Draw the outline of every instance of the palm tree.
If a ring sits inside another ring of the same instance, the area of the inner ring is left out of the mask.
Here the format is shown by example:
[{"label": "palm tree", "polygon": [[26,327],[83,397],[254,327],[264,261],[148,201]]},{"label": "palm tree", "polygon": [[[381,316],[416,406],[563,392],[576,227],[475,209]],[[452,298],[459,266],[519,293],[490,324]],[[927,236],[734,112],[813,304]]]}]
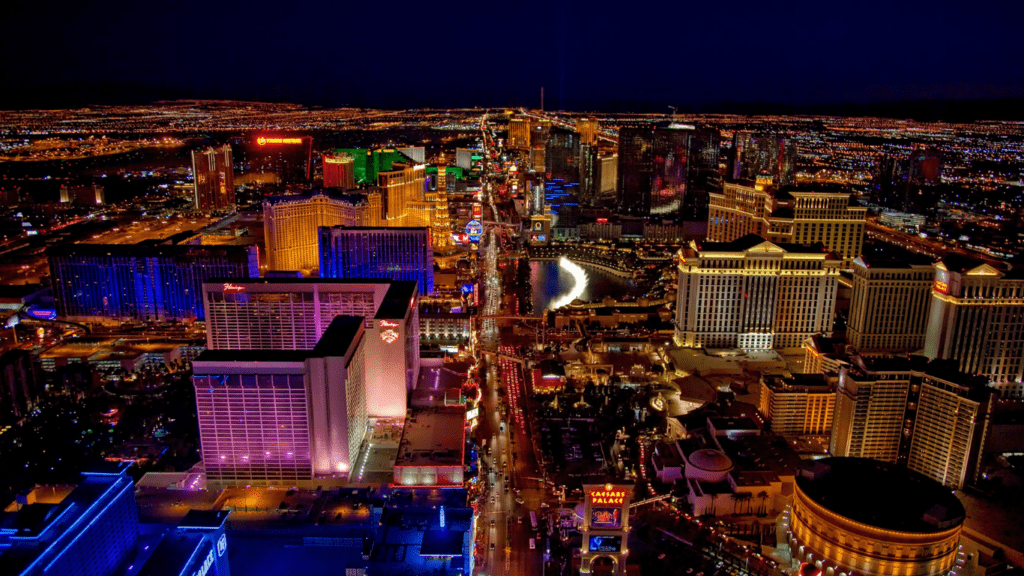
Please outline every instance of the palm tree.
[{"label": "palm tree", "polygon": [[749,501],[753,498],[753,494],[749,492],[740,492],[734,495],[738,500],[745,503],[745,513],[749,514],[750,510]]},{"label": "palm tree", "polygon": [[737,492],[734,492],[729,495],[733,503],[733,515],[737,515],[737,510],[738,504],[742,498],[741,497],[741,493]]},{"label": "palm tree", "polygon": [[757,496],[761,499],[761,503],[760,514],[766,515],[767,511],[765,508],[765,503],[769,497],[769,493],[766,491],[761,491]]}]

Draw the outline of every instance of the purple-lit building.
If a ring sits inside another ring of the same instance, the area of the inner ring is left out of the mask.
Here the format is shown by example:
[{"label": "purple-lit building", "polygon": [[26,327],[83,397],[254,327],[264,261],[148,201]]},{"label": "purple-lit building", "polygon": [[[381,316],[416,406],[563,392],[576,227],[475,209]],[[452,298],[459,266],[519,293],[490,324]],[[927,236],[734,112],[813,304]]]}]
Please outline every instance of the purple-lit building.
[{"label": "purple-lit building", "polygon": [[370,416],[401,417],[405,416],[407,393],[415,387],[419,370],[419,317],[417,284],[410,281],[335,279],[264,278],[234,281],[218,279],[204,284],[203,290],[206,312],[207,348],[211,350],[313,350],[336,315],[364,316],[367,333],[366,354],[374,373],[367,387],[367,409]]},{"label": "purple-lit building", "polygon": [[367,336],[362,316],[337,316],[312,350],[207,350],[193,361],[193,381],[196,393],[201,444],[208,485],[217,486],[244,485],[314,487],[346,479],[359,452],[367,426],[366,369],[369,364],[366,353]]}]

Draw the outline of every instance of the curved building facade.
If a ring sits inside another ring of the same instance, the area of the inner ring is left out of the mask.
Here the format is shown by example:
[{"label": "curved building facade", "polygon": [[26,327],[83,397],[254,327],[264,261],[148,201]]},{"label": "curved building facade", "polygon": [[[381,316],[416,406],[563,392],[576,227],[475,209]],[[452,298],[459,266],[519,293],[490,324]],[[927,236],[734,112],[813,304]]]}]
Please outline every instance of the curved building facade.
[{"label": "curved building facade", "polygon": [[916,473],[874,460],[857,458],[828,458],[805,464],[798,473],[791,512],[789,539],[794,560],[816,566],[823,576],[934,576],[948,572],[955,562],[965,513],[963,506],[951,492],[936,482]]}]

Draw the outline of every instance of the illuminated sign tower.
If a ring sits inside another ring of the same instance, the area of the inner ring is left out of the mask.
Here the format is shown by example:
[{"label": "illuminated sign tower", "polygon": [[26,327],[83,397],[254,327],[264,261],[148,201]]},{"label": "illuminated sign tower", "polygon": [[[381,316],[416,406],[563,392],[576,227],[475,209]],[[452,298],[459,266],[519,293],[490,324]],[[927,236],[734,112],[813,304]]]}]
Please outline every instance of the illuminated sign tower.
[{"label": "illuminated sign tower", "polygon": [[[602,485],[583,485],[585,509],[582,531],[583,535],[581,551],[581,574],[589,574],[600,566],[600,572],[621,575],[626,574],[627,542],[629,527],[629,507],[633,490],[633,485],[611,484]],[[610,573],[606,568],[610,563],[611,567]]]}]

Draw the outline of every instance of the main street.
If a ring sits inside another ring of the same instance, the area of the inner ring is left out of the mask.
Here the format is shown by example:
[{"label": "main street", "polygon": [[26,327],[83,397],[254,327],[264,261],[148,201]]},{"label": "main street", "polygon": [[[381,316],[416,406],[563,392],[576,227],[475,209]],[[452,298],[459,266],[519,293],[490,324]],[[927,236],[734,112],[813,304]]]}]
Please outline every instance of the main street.
[{"label": "main street", "polygon": [[[480,325],[481,348],[488,350],[486,380],[482,398],[481,419],[476,431],[479,442],[487,442],[487,448],[481,451],[480,480],[487,483],[480,500],[480,524],[483,528],[485,558],[478,566],[481,573],[496,575],[536,576],[543,573],[544,541],[531,521],[530,511],[541,517],[544,490],[526,422],[526,390],[524,367],[511,359],[500,359],[492,352],[500,347],[500,330],[495,319],[486,319]],[[480,308],[483,314],[492,316],[509,312],[502,297],[504,276],[497,267],[497,256],[501,244],[498,236],[492,228],[482,239],[481,247],[483,263],[481,280],[484,300]],[[485,163],[482,192],[494,222],[500,222],[501,215],[494,205],[492,194],[493,183],[502,176],[500,168],[495,173],[490,147],[493,143],[486,129],[486,113],[481,120]]]}]

